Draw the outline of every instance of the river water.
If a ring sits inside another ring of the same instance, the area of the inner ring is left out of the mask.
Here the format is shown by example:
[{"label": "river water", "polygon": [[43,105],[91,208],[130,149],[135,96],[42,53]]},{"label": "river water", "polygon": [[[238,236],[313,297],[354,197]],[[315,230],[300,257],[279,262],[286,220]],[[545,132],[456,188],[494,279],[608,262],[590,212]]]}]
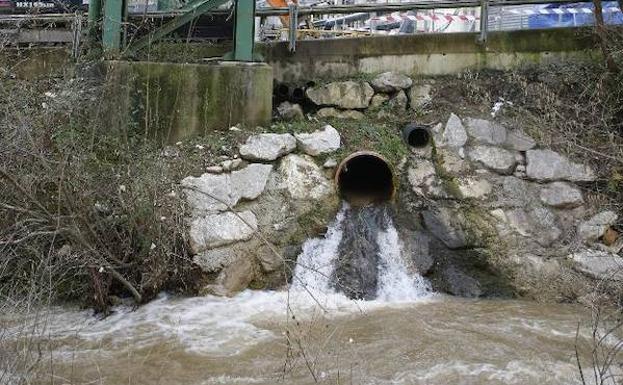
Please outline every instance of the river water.
[{"label": "river water", "polygon": [[[348,208],[343,208],[323,238],[308,240],[303,248],[290,290],[281,292],[245,291],[232,298],[206,297],[181,298],[164,295],[137,309],[121,306],[110,316],[102,320],[95,319],[90,312],[58,307],[37,322],[44,359],[38,384],[277,384],[577,384],[581,384],[575,359],[575,339],[578,322],[586,322],[586,312],[577,306],[541,304],[511,300],[468,300],[432,293],[426,280],[406,267],[402,260],[400,241],[391,220],[378,233],[379,282],[378,297],[372,301],[352,300],[334,290],[330,282]],[[30,318],[5,316],[4,321],[17,341],[24,326],[36,323]]]}]

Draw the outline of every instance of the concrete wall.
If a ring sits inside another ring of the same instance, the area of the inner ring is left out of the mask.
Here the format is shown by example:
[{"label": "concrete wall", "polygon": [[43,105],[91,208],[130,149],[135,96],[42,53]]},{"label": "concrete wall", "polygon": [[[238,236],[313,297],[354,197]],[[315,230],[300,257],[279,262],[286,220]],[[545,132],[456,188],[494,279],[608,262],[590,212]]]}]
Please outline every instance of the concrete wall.
[{"label": "concrete wall", "polygon": [[404,35],[324,40],[308,40],[298,42],[296,53],[288,53],[287,42],[281,42],[262,45],[260,48],[267,61],[273,68],[275,79],[279,81],[296,81],[320,78],[335,78],[351,76],[362,73],[376,73],[386,71],[397,71],[413,76],[423,76],[455,74],[468,69],[509,69],[528,64],[541,64],[549,61],[593,59],[598,56],[590,29],[550,29],[490,33],[487,45],[483,46],[477,43],[477,34],[471,33]]},{"label": "concrete wall", "polygon": [[0,73],[8,73],[20,79],[33,79],[52,76],[61,76],[68,73],[73,73],[74,67],[74,63],[71,57],[71,53],[68,48],[60,47],[55,47],[51,48],[36,48],[32,49],[22,48],[5,48],[0,55]]},{"label": "concrete wall", "polygon": [[227,129],[235,124],[256,125],[264,125],[270,122],[272,110],[272,72],[270,66],[260,63],[225,62],[205,64],[164,63],[111,61],[107,63],[107,81],[106,100],[110,110],[107,116],[112,127],[125,129],[164,142],[173,143],[183,138],[210,130]]}]

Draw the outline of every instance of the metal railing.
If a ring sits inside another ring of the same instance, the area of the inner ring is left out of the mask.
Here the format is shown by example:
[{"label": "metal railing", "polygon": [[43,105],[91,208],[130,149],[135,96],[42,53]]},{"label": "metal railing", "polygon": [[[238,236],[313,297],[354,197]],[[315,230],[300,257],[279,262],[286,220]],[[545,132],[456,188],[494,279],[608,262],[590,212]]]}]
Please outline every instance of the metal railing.
[{"label": "metal railing", "polygon": [[[504,13],[503,9],[510,7],[525,6],[534,6],[546,4],[555,5],[576,4],[580,3],[591,4],[590,0],[581,1],[573,0],[425,0],[394,3],[312,6],[295,6],[279,8],[260,7],[256,9],[255,16],[263,20],[271,16],[288,17],[287,38],[290,42],[290,48],[294,51],[297,35],[293,29],[297,27],[299,18],[313,16],[349,15],[358,14],[380,15],[404,12],[414,13],[421,16],[414,16],[413,19],[431,18],[435,19],[435,10],[461,9],[470,8],[476,11],[480,15],[469,20],[474,24],[474,32],[478,32],[478,41],[486,43],[488,34],[491,29],[511,29],[502,27],[504,17],[513,17],[516,23],[508,23],[511,27],[516,24],[518,28],[523,28],[527,25],[521,15]],[[33,20],[37,23],[48,23],[53,24],[72,21],[77,17],[72,14],[42,14],[38,15],[0,15],[0,24],[13,23],[20,26]],[[155,19],[175,17],[184,14],[188,10],[177,10],[146,12],[130,15],[131,18],[148,18]],[[229,14],[231,9],[210,9],[209,14]],[[526,14],[525,19],[541,16],[539,13]],[[495,25],[491,26],[492,19],[490,13],[494,14]],[[443,18],[448,14],[439,14]]]}]

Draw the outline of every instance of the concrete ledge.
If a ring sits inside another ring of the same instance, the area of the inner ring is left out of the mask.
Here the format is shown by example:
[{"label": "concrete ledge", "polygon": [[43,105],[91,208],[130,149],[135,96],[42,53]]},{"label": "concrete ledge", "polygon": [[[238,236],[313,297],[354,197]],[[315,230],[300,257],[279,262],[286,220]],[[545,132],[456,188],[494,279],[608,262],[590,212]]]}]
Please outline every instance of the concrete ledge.
[{"label": "concrete ledge", "polygon": [[270,123],[272,108],[272,70],[270,66],[260,63],[224,62],[199,64],[110,61],[106,63],[107,77],[107,100],[110,110],[108,116],[113,127],[135,131],[139,134],[164,142],[172,143],[186,137],[212,130],[226,129],[235,124],[241,124],[253,126]]},{"label": "concrete ledge", "polygon": [[467,69],[510,69],[526,64],[539,64],[553,60],[566,60],[591,59],[596,58],[595,43],[591,29],[582,28],[558,29],[491,32],[486,47],[478,44],[476,33],[429,34],[367,37],[324,40],[306,40],[297,43],[297,53],[288,53],[287,42],[281,42],[263,45],[261,49],[269,64],[273,66],[275,79],[282,81],[296,81],[315,78],[330,78],[352,76],[359,73],[372,73],[386,71],[399,71],[413,76],[422,75],[438,75],[455,74]]}]

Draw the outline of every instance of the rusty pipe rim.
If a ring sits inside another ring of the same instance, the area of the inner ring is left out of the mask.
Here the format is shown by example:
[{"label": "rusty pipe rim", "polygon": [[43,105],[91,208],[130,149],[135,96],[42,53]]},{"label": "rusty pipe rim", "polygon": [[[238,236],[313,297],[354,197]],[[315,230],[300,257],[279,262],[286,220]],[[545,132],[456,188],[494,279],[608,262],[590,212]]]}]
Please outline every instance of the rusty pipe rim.
[{"label": "rusty pipe rim", "polygon": [[334,178],[334,182],[336,191],[340,196],[342,192],[340,188],[341,185],[340,180],[343,171],[346,165],[354,159],[360,157],[367,156],[375,158],[381,161],[387,168],[391,175],[391,190],[389,196],[387,200],[391,200],[394,198],[396,191],[395,175],[394,170],[390,162],[382,155],[377,152],[373,151],[365,150],[361,150],[350,154],[341,161],[338,166],[335,173]]}]

